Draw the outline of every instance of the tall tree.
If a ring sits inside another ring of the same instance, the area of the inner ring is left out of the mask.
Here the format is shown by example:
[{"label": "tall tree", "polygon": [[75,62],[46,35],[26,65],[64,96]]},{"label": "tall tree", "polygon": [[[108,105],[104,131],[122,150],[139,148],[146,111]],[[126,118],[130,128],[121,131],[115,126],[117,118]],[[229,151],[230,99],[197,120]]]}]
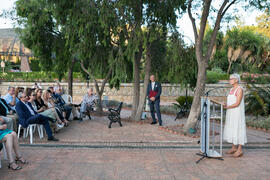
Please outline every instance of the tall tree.
[{"label": "tall tree", "polygon": [[[219,31],[221,22],[227,13],[229,9],[231,9],[234,4],[238,10],[241,3],[248,3],[249,8],[250,6],[262,9],[270,6],[270,2],[266,0],[225,0],[216,2],[218,8],[213,6],[213,1],[211,0],[198,1],[194,0],[188,0],[188,14],[190,19],[192,23],[193,31],[195,39],[196,55],[198,66],[198,73],[197,77],[196,88],[192,105],[190,113],[187,121],[184,127],[184,129],[187,133],[190,128],[194,128],[197,122],[200,110],[200,97],[204,94],[206,77],[206,71],[208,67],[209,60],[212,54],[218,31]],[[213,31],[211,37],[211,39],[206,49],[207,49],[206,53],[203,52],[204,47],[203,43],[205,35],[205,31],[207,22],[210,17],[214,24]],[[194,14],[199,13],[195,10],[200,11],[197,9],[201,9],[200,15],[200,26],[198,27],[196,23],[196,19],[194,18]]]},{"label": "tall tree", "polygon": [[72,94],[72,72],[74,64],[72,60],[70,52],[65,40],[65,35],[61,27],[56,23],[54,13],[54,8],[45,0],[16,0],[16,11],[17,21],[20,27],[24,28],[17,28],[21,39],[25,46],[29,48],[33,51],[35,56],[39,58],[42,69],[48,71],[53,71],[57,72],[60,80],[61,80],[64,74],[69,70],[69,94],[73,95]]},{"label": "tall tree", "polygon": [[[97,94],[99,99],[98,107],[98,111],[102,113],[102,97],[106,83],[109,81],[112,86],[119,88],[120,80],[125,80],[128,74],[126,70],[125,58],[122,51],[124,41],[120,34],[114,33],[119,30],[119,18],[118,18],[115,6],[115,2],[109,1],[76,0],[64,1],[58,0],[52,1],[49,2],[52,3],[55,9],[56,20],[62,25],[65,30],[65,38],[67,43],[70,48],[70,52],[74,58],[80,61],[82,69],[94,81]],[[102,78],[103,80],[100,87],[97,78]]]}]

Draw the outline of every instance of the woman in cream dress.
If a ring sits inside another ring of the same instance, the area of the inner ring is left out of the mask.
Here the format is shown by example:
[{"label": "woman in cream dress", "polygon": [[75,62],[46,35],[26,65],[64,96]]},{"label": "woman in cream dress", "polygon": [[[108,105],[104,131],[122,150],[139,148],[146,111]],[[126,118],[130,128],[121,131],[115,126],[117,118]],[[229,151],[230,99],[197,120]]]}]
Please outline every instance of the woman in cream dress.
[{"label": "woman in cream dress", "polygon": [[224,135],[223,139],[227,141],[228,143],[232,143],[232,148],[226,153],[229,154],[233,154],[234,157],[239,157],[243,155],[243,153],[242,146],[246,143],[247,143],[246,131],[245,112],[244,101],[243,88],[239,85],[240,81],[240,76],[237,74],[231,74],[230,77],[229,83],[233,86],[230,91],[227,97],[227,104],[224,104],[224,108],[227,109],[226,116],[226,120],[224,130]]}]

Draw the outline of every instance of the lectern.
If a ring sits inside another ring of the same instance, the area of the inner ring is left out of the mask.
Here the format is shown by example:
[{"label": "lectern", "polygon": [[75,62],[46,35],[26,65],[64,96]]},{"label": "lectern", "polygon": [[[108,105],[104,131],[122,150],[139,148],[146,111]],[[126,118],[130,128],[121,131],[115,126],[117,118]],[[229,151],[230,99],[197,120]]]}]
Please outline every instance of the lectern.
[{"label": "lectern", "polygon": [[[200,149],[201,153],[197,153],[197,155],[202,156],[196,163],[199,163],[202,159],[206,157],[209,158],[214,158],[222,160],[222,141],[223,121],[222,123],[223,117],[223,104],[225,101],[226,97],[207,97],[207,96],[201,98],[201,132],[200,145]],[[215,133],[217,130],[220,134],[220,140],[219,147],[215,147]],[[216,120],[220,120],[220,125],[219,125],[214,121]]]}]

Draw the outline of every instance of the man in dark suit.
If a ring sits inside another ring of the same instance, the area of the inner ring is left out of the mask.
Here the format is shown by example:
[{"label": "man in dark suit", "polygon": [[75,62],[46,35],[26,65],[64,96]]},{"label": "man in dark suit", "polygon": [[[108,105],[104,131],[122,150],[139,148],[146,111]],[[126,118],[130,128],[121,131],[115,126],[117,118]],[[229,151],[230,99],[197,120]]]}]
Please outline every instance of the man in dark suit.
[{"label": "man in dark suit", "polygon": [[160,126],[162,126],[162,122],[160,110],[160,97],[162,90],[161,84],[160,83],[155,81],[155,77],[156,76],[152,75],[150,77],[150,83],[148,84],[147,91],[147,95],[149,102],[152,119],[152,123],[150,124],[156,124],[157,122],[155,116],[155,110],[156,112],[159,123]]},{"label": "man in dark suit", "polygon": [[29,98],[26,94],[27,93],[23,92],[18,94],[18,98],[21,100],[16,103],[16,111],[19,117],[19,123],[25,128],[30,124],[42,124],[44,127],[46,131],[48,138],[49,141],[59,141],[52,135],[52,131],[51,129],[48,120],[49,122],[50,118],[37,113],[33,108],[31,104],[31,103],[28,102]]},{"label": "man in dark suit", "polygon": [[[0,117],[3,119],[0,119],[0,125],[2,124],[6,124],[8,129],[12,130],[16,130],[16,117],[11,115],[14,113],[13,112],[13,110],[12,110],[4,99],[0,98]],[[6,116],[9,115],[9,117]],[[1,97],[1,93],[0,95]]]}]

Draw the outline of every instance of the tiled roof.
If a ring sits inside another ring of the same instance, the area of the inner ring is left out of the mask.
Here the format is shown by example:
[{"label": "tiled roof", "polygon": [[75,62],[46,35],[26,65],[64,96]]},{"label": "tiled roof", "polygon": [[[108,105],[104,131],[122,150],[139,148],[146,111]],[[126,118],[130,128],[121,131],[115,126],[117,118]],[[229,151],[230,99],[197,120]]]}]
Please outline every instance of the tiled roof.
[{"label": "tiled roof", "polygon": [[28,55],[32,55],[30,49],[24,47],[14,29],[0,29],[0,52],[1,54],[5,53],[12,55],[21,53],[24,54]]}]

